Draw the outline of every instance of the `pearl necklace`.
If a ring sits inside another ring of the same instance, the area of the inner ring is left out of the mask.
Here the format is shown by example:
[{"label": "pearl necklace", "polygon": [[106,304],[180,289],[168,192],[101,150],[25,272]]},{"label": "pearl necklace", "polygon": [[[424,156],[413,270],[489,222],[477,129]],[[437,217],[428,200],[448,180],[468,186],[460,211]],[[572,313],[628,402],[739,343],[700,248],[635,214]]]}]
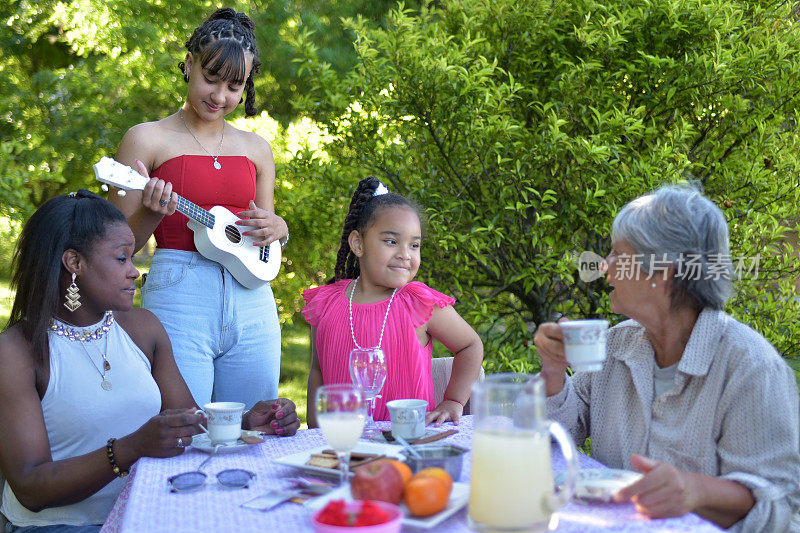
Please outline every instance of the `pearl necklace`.
[{"label": "pearl necklace", "polygon": [[[353,320],[353,310],[352,312],[353,297],[356,286],[361,276],[358,276],[354,282],[349,297],[349,321],[351,334],[353,342],[357,348],[363,350],[364,348],[357,342],[354,331]],[[390,298],[381,328],[378,344],[374,348],[381,349],[383,335],[388,316],[394,297],[399,288],[395,288]]]}]

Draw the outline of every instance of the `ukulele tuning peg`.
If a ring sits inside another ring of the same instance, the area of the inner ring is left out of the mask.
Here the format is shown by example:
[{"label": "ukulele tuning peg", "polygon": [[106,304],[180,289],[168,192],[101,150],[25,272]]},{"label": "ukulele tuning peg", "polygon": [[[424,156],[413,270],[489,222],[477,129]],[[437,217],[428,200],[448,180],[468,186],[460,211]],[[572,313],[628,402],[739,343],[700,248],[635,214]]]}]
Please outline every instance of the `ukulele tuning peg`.
[{"label": "ukulele tuning peg", "polygon": [[126,191],[121,189],[117,191],[117,195],[121,197],[124,197],[126,195]]},{"label": "ukulele tuning peg", "polygon": [[109,190],[108,185],[106,184],[102,184],[101,186],[101,190],[104,192],[108,192]]}]

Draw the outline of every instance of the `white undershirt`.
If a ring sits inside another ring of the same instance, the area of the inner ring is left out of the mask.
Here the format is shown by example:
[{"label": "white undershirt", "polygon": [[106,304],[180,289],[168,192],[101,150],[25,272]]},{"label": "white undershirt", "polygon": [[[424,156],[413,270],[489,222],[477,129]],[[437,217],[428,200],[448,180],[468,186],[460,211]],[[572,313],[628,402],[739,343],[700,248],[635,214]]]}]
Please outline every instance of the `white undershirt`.
[{"label": "white undershirt", "polygon": [[670,390],[674,383],[674,378],[677,372],[679,362],[667,367],[661,368],[656,364],[654,364],[654,398],[657,398]]}]

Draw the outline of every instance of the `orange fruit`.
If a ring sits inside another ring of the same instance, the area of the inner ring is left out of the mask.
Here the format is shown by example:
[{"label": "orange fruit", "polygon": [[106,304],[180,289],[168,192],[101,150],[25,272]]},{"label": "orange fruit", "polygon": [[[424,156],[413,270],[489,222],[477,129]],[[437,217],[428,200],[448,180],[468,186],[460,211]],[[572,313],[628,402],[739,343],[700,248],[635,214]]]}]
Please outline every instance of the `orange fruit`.
[{"label": "orange fruit", "polygon": [[403,462],[398,460],[392,459],[390,461],[400,474],[403,481],[404,486],[409,482],[412,477],[412,472],[410,468],[407,464]]},{"label": "orange fruit", "polygon": [[449,499],[449,492],[447,486],[442,480],[432,476],[424,476],[414,475],[405,488],[404,501],[412,515],[423,517],[432,515],[441,511],[446,507]]},{"label": "orange fruit", "polygon": [[438,467],[432,467],[421,470],[417,473],[415,477],[433,477],[442,481],[446,486],[448,495],[451,493],[453,485],[453,480],[449,473],[443,469]]}]

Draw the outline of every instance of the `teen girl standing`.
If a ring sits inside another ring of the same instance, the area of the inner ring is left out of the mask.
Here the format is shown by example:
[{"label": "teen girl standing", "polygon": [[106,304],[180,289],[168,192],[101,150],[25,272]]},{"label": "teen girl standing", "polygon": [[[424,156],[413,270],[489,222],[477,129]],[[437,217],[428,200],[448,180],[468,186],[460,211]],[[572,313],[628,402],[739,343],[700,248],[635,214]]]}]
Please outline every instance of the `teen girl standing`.
[{"label": "teen girl standing", "polygon": [[261,136],[234,128],[224,120],[244,98],[246,116],[255,115],[253,76],[260,67],[252,19],[227,7],[214,12],[188,39],[186,59],[179,64],[188,87],[185,102],[177,112],[161,120],[136,125],[125,134],[115,158],[152,178],[142,192],[128,192],[123,198],[112,193],[110,199],[124,212],[136,237],[136,250],[140,249],[153,234],[158,245],[142,293],[142,305],[157,315],[169,334],[180,370],[199,406],[211,400],[244,402],[249,408],[260,398],[277,396],[280,361],[280,330],[274,296],[268,283],[254,289],[244,288],[223,266],[198,254],[185,216],[176,212],[178,194],[206,209],[220,204],[247,220],[245,224],[259,228],[248,233],[263,247],[279,238],[283,246],[289,238],[286,222],[274,213],[275,168],[270,145]]},{"label": "teen girl standing", "polygon": [[[353,195],[343,229],[333,281],[327,285],[303,291],[306,302],[303,314],[312,327],[312,363],[308,381],[308,403],[313,406],[316,390],[322,384],[350,383],[348,355],[357,344],[369,347],[379,345],[386,354],[387,378],[374,412],[374,420],[388,420],[386,402],[401,398],[425,399],[429,405],[426,423],[457,422],[469,397],[471,384],[478,378],[483,357],[483,345],[478,335],[453,308],[454,299],[413,280],[420,266],[421,225],[418,208],[405,197],[391,193],[373,176],[360,182]],[[452,373],[442,402],[435,406],[431,367],[432,341],[435,337],[455,355]],[[317,426],[313,410],[308,410],[309,427]]]}]

